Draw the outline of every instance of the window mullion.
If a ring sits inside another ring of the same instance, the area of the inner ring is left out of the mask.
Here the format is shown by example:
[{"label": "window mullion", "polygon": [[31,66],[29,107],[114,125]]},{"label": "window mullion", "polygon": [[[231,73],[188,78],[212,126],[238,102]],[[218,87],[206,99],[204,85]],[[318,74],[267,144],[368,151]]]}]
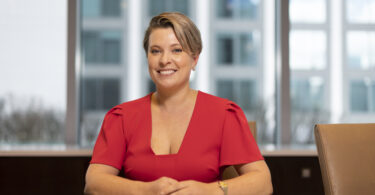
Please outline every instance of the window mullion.
[{"label": "window mullion", "polygon": [[276,100],[277,104],[276,109],[276,119],[277,144],[289,144],[291,141],[291,120],[290,97],[290,80],[289,57],[289,0],[283,1],[277,1],[276,12],[276,33],[277,31],[276,40]]},{"label": "window mullion", "polygon": [[66,109],[65,142],[66,145],[74,145],[79,144],[78,142],[80,135],[78,132],[79,110],[80,107],[79,102],[80,74],[80,44],[79,21],[79,17],[80,13],[79,6],[79,0],[67,0],[68,6],[67,12],[68,18],[67,22],[68,28],[67,59],[67,105]]}]

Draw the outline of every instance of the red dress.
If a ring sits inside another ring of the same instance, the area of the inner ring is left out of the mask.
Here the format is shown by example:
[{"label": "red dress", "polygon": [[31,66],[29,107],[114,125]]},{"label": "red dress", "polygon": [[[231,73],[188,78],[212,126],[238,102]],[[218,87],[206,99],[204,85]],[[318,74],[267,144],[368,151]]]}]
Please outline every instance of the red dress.
[{"label": "red dress", "polygon": [[110,165],[120,170],[124,170],[125,177],[133,180],[146,181],[152,181],[164,176],[173,178],[180,181],[185,180],[194,180],[204,182],[210,182],[217,181],[220,177],[222,171],[226,166],[264,160],[249,129],[245,115],[239,106],[228,100],[213,96],[199,91],[192,116],[179,150],[177,154],[161,155],[155,155],[151,148],[151,135],[152,131],[151,108],[151,94],[139,99],[116,106],[109,111],[106,115],[94,148],[91,163],[96,163]]}]

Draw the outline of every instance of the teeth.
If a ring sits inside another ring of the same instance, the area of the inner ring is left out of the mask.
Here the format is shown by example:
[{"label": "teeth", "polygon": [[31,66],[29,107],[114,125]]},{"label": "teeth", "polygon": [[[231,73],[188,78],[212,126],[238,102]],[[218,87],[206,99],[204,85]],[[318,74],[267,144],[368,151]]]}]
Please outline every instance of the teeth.
[{"label": "teeth", "polygon": [[161,73],[159,74],[166,75],[174,73],[174,70],[164,70],[159,72]]}]

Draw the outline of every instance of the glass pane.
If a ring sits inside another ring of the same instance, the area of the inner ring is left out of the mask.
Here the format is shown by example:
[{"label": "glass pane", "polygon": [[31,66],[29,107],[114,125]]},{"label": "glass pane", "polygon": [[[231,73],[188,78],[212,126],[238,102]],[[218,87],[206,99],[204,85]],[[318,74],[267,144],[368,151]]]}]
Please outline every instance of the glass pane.
[{"label": "glass pane", "polygon": [[256,66],[258,63],[258,53],[260,50],[259,46],[260,38],[259,33],[255,32],[248,32],[250,33],[231,34],[219,34],[217,40],[217,55],[218,53],[217,60],[219,65],[235,65],[252,66]]},{"label": "glass pane", "polygon": [[24,0],[16,1],[0,1],[0,52],[0,142],[0,149],[24,149],[29,150],[40,147],[52,148],[64,146],[65,129],[67,68],[66,62],[67,30],[67,1],[52,1],[36,0],[32,1]]},{"label": "glass pane", "polygon": [[318,70],[326,68],[327,48],[327,44],[326,35],[323,31],[303,30],[292,30],[290,33],[290,55],[289,53],[290,61],[290,65],[292,70],[307,70],[318,69]]},{"label": "glass pane", "polygon": [[236,6],[237,8],[238,6],[239,16],[241,18],[245,18],[256,19],[257,15],[257,11],[259,2],[259,0],[239,0]]},{"label": "glass pane", "polygon": [[245,111],[250,113],[251,112],[255,112],[255,110],[257,103],[257,98],[256,85],[255,81],[250,80],[226,80],[222,79],[224,80],[218,80],[216,87],[217,87],[217,95],[220,97],[228,99],[235,102]]},{"label": "glass pane", "polygon": [[323,79],[318,77],[313,77],[309,79],[292,79],[291,84],[291,98],[292,110],[295,111],[309,111],[322,110],[324,107],[324,101],[323,97],[324,93],[323,89],[324,86]]},{"label": "glass pane", "polygon": [[349,67],[353,68],[362,69],[366,69],[375,68],[375,32],[354,31],[350,31],[347,35],[347,62]]},{"label": "glass pane", "polygon": [[371,92],[372,90],[372,97],[371,95],[372,99],[371,110],[373,112],[375,112],[375,81],[372,82],[372,87]]},{"label": "glass pane", "polygon": [[230,65],[234,62],[233,60],[233,56],[234,50],[233,52],[234,46],[234,41],[232,37],[228,35],[222,35],[218,37],[217,45],[218,44],[217,50],[217,54],[218,64]]},{"label": "glass pane", "polygon": [[149,13],[151,17],[159,14],[163,12],[179,12],[189,16],[189,8],[188,10],[189,4],[189,0],[149,0]]},{"label": "glass pane", "polygon": [[293,23],[325,23],[326,21],[326,0],[290,0],[289,8],[290,14],[289,12],[290,20]]},{"label": "glass pane", "polygon": [[218,0],[216,5],[217,9],[217,15],[220,17],[232,17],[233,15],[233,6],[231,2],[233,1],[225,0]]},{"label": "glass pane", "polygon": [[216,5],[217,16],[219,17],[226,18],[233,18],[231,17],[238,18],[253,19],[253,20],[257,19],[258,12],[259,0],[219,0]]},{"label": "glass pane", "polygon": [[104,3],[102,3],[102,12],[103,16],[110,17],[117,17],[121,15],[121,0],[101,0],[106,2]]},{"label": "glass pane", "polygon": [[84,0],[81,9],[83,13],[82,22],[90,21],[90,27],[86,30],[84,24],[80,30],[82,47],[82,54],[80,88],[80,101],[79,142],[82,147],[91,147],[93,144],[100,129],[103,118],[106,112],[114,106],[121,103],[121,98],[125,88],[121,86],[121,79],[125,79],[126,72],[124,70],[127,70],[126,65],[122,59],[126,51],[124,47],[125,33],[122,28],[109,28],[100,20],[91,20],[91,16],[100,19],[111,17],[119,17],[115,20],[110,20],[114,25],[123,26],[126,22],[126,18],[120,17],[122,14],[122,6],[123,0]]},{"label": "glass pane", "polygon": [[291,79],[291,112],[292,140],[292,144],[314,144],[314,139],[313,128],[315,124],[320,123],[328,123],[330,118],[329,110],[325,107],[324,92],[324,82],[322,78],[318,77],[313,77],[305,79]]},{"label": "glass pane", "polygon": [[353,23],[375,23],[375,0],[346,0],[346,8],[347,18],[348,22]]},{"label": "glass pane", "polygon": [[99,93],[102,94],[103,108],[101,109],[108,110],[114,106],[121,103],[120,100],[120,83],[118,79],[105,79],[101,82],[103,82],[102,87],[102,91]]},{"label": "glass pane", "polygon": [[[213,19],[211,24],[213,32],[216,37],[212,39],[210,56],[213,56],[210,61],[216,70],[212,70],[211,77],[215,83],[215,95],[229,99],[237,103],[244,111],[248,120],[256,120],[258,128],[263,130],[258,133],[258,143],[265,144],[273,144],[275,140],[275,117],[272,117],[274,108],[274,96],[273,92],[275,82],[272,81],[273,68],[271,68],[275,50],[272,45],[264,45],[265,42],[273,43],[274,31],[266,31],[269,33],[263,34],[264,27],[274,25],[274,17],[260,17],[265,15],[270,11],[275,11],[265,1],[255,0],[216,0],[210,1],[214,9]],[[267,62],[269,58],[271,63]]]},{"label": "glass pane", "polygon": [[217,83],[217,95],[220,97],[228,99],[234,101],[234,90],[233,81],[229,80],[218,80]]},{"label": "glass pane", "polygon": [[100,17],[117,17],[121,16],[121,4],[122,0],[82,0],[82,15],[84,18],[95,17],[95,18]]},{"label": "glass pane", "polygon": [[97,17],[101,15],[100,7],[101,5],[101,0],[82,0],[82,13],[83,17]]},{"label": "glass pane", "polygon": [[256,85],[254,81],[240,81],[239,85],[240,89],[239,88],[238,102],[242,109],[249,112],[254,111],[256,104],[257,93],[256,92]]},{"label": "glass pane", "polygon": [[98,94],[98,89],[97,84],[95,79],[86,79],[83,81],[82,90],[83,90],[82,97],[83,100],[82,101],[83,108],[86,110],[90,110],[97,109],[95,108],[100,105],[97,104],[97,98],[96,94]]},{"label": "glass pane", "polygon": [[166,11],[166,1],[168,0],[151,0],[147,1],[149,2],[149,12],[151,17],[159,14]]},{"label": "glass pane", "polygon": [[188,16],[190,15],[189,11],[188,7],[189,9],[189,2],[191,1],[187,0],[172,0],[173,4],[172,4],[173,6],[173,10],[169,10],[171,11],[175,11],[180,12]]},{"label": "glass pane", "polygon": [[255,32],[252,33],[239,35],[239,39],[240,49],[239,48],[240,54],[240,64],[254,66],[258,64],[258,59],[259,44],[258,44],[260,39],[259,34],[260,33],[253,33]]},{"label": "glass pane", "polygon": [[98,64],[98,63],[103,64],[119,64],[121,60],[120,58],[121,52],[121,32],[117,31],[84,31],[82,39],[84,56],[85,56],[85,61],[87,65]]},{"label": "glass pane", "polygon": [[80,144],[84,147],[93,145],[100,128],[104,115],[109,109],[116,105],[120,104],[120,84],[119,79],[111,78],[85,78],[82,84],[82,92],[80,105],[84,106],[83,107],[83,112],[80,118],[80,129],[81,137]]},{"label": "glass pane", "polygon": [[352,81],[350,84],[350,105],[351,111],[358,112],[367,112],[368,110],[368,92],[367,87],[364,81]]}]

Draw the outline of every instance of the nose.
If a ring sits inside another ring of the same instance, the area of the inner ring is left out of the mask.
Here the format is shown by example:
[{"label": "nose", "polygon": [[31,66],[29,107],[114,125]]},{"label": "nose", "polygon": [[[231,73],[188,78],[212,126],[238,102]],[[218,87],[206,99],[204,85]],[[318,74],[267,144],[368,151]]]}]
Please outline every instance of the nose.
[{"label": "nose", "polygon": [[163,67],[164,66],[170,63],[171,61],[171,56],[169,52],[163,52],[160,58],[160,63]]}]

